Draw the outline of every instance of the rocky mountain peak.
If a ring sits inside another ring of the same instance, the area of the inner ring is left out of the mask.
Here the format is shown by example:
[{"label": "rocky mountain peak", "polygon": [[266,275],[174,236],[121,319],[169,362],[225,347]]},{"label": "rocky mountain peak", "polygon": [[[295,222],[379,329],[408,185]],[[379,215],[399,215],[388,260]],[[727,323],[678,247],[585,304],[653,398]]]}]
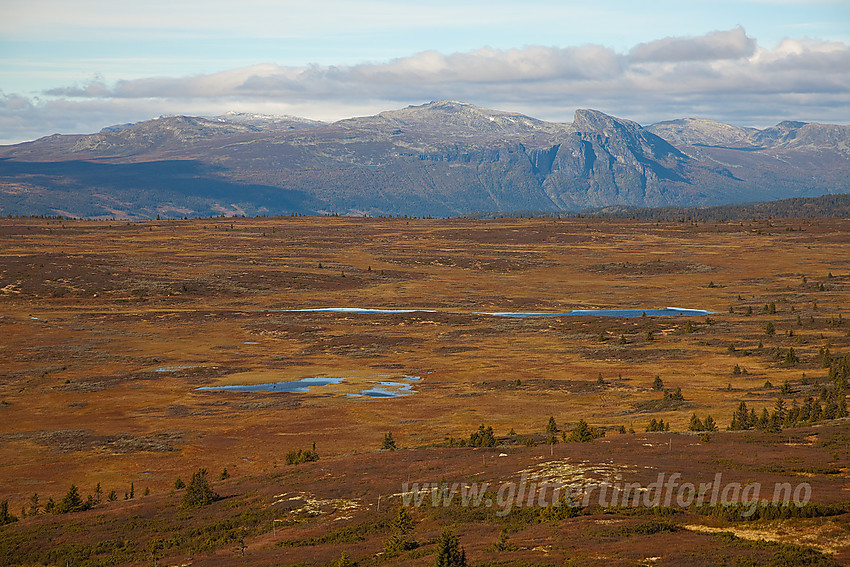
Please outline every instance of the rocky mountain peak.
[{"label": "rocky mountain peak", "polygon": [[401,109],[382,112],[375,116],[350,119],[335,123],[346,127],[390,129],[404,132],[411,131],[438,133],[446,135],[491,135],[495,134],[506,135],[523,134],[537,132],[550,132],[567,127],[542,121],[517,113],[486,109],[464,102],[444,100],[431,102],[421,105],[411,106]]},{"label": "rocky mountain peak", "polygon": [[609,135],[617,130],[622,131],[635,132],[641,129],[640,125],[633,121],[617,118],[606,114],[600,111],[589,109],[580,109],[575,111],[573,126],[577,130],[585,132],[597,132]]},{"label": "rocky mountain peak", "polygon": [[611,116],[596,110],[586,109],[580,109],[575,112],[573,128],[584,137],[600,136],[606,139],[606,144],[619,154],[629,154],[660,158],[665,158],[672,156],[679,158],[685,157],[680,151],[663,139],[642,128],[639,124],[630,120],[622,119]]},{"label": "rocky mountain peak", "polygon": [[757,144],[765,146],[773,146],[786,143],[797,137],[798,130],[807,124],[805,122],[793,121],[783,121],[775,126],[761,130],[753,135],[753,141]]},{"label": "rocky mountain peak", "polygon": [[178,115],[172,115],[115,129],[107,129],[97,134],[79,137],[71,149],[72,152],[116,152],[149,151],[172,144],[180,145],[231,134],[257,132],[257,128],[248,124],[229,123],[197,117]]},{"label": "rocky mountain peak", "polygon": [[745,148],[752,146],[752,136],[757,133],[756,129],[735,126],[712,120],[697,118],[680,119],[660,122],[650,125],[646,129],[675,145],[680,146],[690,145]]},{"label": "rocky mountain peak", "polygon": [[286,128],[295,129],[315,127],[325,125],[326,123],[319,121],[302,118],[290,115],[270,115],[233,111],[229,111],[221,115],[209,118],[218,122],[248,125],[263,129],[274,128]]}]

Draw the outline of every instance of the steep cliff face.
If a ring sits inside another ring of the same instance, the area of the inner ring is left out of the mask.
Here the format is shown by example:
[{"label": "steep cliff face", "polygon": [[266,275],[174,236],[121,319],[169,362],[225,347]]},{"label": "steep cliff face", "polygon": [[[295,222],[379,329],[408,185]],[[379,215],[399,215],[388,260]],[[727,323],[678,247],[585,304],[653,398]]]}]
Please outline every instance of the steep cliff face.
[{"label": "steep cliff face", "polygon": [[113,127],[92,135],[56,136],[0,149],[0,213],[146,217],[179,214],[326,212],[361,214],[451,215],[482,211],[572,211],[606,206],[689,206],[755,201],[850,191],[850,127],[786,122],[764,130],[741,128],[705,120],[681,119],[646,127],[593,110],[578,110],[572,124],[551,123],[514,113],[479,108],[463,102],[441,101],[328,124],[284,117],[233,114],[213,118],[171,117]]},{"label": "steep cliff face", "polygon": [[665,195],[672,187],[685,183],[684,173],[691,160],[667,142],[642,128],[635,122],[615,118],[594,110],[578,110],[572,125],[573,132],[560,143],[551,174],[544,182],[544,188],[551,199],[562,207],[570,209],[616,205],[659,206],[669,202]]}]

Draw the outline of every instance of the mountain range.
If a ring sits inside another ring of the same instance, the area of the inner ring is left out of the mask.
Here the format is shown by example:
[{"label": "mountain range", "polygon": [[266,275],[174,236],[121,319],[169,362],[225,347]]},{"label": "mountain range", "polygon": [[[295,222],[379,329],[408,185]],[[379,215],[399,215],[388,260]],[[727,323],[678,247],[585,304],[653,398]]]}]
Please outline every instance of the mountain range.
[{"label": "mountain range", "polygon": [[56,135],[0,148],[0,212],[4,215],[56,215],[97,218],[143,218],[247,214],[326,214],[440,216],[519,211],[575,212],[608,207],[696,207],[850,193],[850,126],[785,121],[766,129],[745,128],[702,119],[672,120],[645,126],[593,110],[577,110],[572,124],[547,122],[516,113],[485,109],[461,102],[442,101],[328,123],[292,117],[230,113],[216,117],[169,116],[138,123],[112,126],[88,135]]}]

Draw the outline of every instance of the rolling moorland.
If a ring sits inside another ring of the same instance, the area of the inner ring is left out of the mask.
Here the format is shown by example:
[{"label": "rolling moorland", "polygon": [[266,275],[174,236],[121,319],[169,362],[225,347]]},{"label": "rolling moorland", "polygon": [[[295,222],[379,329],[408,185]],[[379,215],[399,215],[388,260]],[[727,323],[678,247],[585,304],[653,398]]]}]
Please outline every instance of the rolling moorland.
[{"label": "rolling moorland", "polygon": [[701,119],[679,119],[645,126],[591,109],[578,110],[571,124],[547,122],[516,113],[480,108],[464,102],[440,101],[327,124],[295,118],[231,114],[209,118],[174,116],[107,128],[96,134],[55,135],[16,145],[0,147],[0,215],[58,215],[71,217],[144,219],[226,215],[334,214],[439,217],[532,211],[574,213],[607,208],[717,206],[850,192],[850,126],[785,121],[765,129],[744,128]]},{"label": "rolling moorland", "polygon": [[[846,384],[850,351],[850,221],[841,218],[714,221],[558,218],[476,219],[295,217],[112,221],[13,218],[0,221],[0,327],[4,346],[0,354],[0,563],[7,565],[433,565],[457,539],[470,565],[850,565],[850,420],[846,417]],[[637,483],[643,487],[678,472],[680,483],[708,483],[721,473],[724,484],[763,488],[761,498],[770,499],[776,482],[811,488],[805,506],[757,506],[751,516],[740,506],[618,505],[595,498],[575,506],[550,507],[518,496],[488,507],[506,482]],[[484,506],[432,505],[432,493],[489,482]],[[634,317],[578,315],[507,317],[497,313],[564,313],[577,309],[637,309]],[[412,483],[436,485],[420,505],[399,509]],[[708,311],[697,316],[654,316],[652,309],[671,306]],[[266,392],[198,388],[276,384]],[[308,311],[352,307],[405,311],[393,313]],[[329,383],[295,391],[291,383],[318,376]]]}]

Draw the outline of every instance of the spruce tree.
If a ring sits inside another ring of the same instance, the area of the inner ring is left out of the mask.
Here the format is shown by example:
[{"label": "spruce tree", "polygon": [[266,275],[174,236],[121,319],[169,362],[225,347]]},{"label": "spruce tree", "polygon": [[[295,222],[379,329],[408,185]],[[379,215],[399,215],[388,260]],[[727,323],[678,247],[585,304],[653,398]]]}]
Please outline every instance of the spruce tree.
[{"label": "spruce tree", "polygon": [[832,363],[832,357],[828,347],[822,347],[819,352],[821,359],[821,363],[823,368],[829,368]]},{"label": "spruce tree", "polygon": [[497,444],[492,426],[485,427],[482,423],[479,427],[478,431],[471,433],[468,444],[472,447],[493,447]]},{"label": "spruce tree", "polygon": [[842,418],[848,416],[848,412],[845,395],[843,391],[839,394],[837,418]]},{"label": "spruce tree", "polygon": [[751,428],[750,413],[747,408],[746,403],[742,400],[737,410],[733,413],[732,420],[730,427],[731,430],[743,430]]},{"label": "spruce tree", "polygon": [[570,442],[589,442],[602,435],[593,427],[589,426],[584,419],[580,419],[576,426],[572,431],[567,439]]},{"label": "spruce tree", "polygon": [[88,509],[87,503],[83,501],[78,489],[73,483],[69,489],[69,490],[60,502],[56,504],[52,511],[56,514],[79,512]]},{"label": "spruce tree", "polygon": [[39,496],[36,492],[29,498],[30,506],[28,515],[33,516],[40,514],[40,507]]},{"label": "spruce tree", "polygon": [[207,478],[207,472],[205,468],[201,468],[194,473],[190,482],[183,496],[181,503],[181,508],[193,508],[207,505],[218,499],[218,495],[214,492]]},{"label": "spruce tree", "polygon": [[381,448],[381,450],[388,450],[393,451],[397,449],[394,439],[391,432],[387,432],[384,437]]},{"label": "spruce tree", "polygon": [[457,535],[446,527],[441,534],[437,546],[437,554],[435,562],[435,567],[467,567],[465,552],[460,546]]},{"label": "spruce tree", "polygon": [[814,423],[822,419],[823,415],[822,407],[819,400],[813,400],[809,417],[809,422]]},{"label": "spruce tree", "polygon": [[557,434],[559,431],[555,420],[553,416],[550,416],[549,420],[546,427],[547,444],[553,444],[557,443]]},{"label": "spruce tree", "polygon": [[784,399],[780,397],[779,399],[778,397],[774,406],[774,412],[776,413],[779,420],[784,422],[787,414],[785,403]]},{"label": "spruce tree", "polygon": [[759,429],[765,430],[769,427],[771,422],[771,418],[767,408],[763,408],[762,412],[756,423],[756,427]]},{"label": "spruce tree", "polygon": [[786,354],[784,359],[784,363],[788,365],[793,365],[799,362],[799,358],[794,351],[793,347],[789,347],[789,349]]},{"label": "spruce tree", "polygon": [[0,502],[0,525],[4,525],[18,521],[18,518],[13,515],[9,513],[8,506],[8,500],[3,500],[5,501]]},{"label": "spruce tree", "polygon": [[391,527],[393,532],[389,539],[384,542],[384,552],[389,556],[394,556],[419,546],[416,542],[408,540],[408,534],[413,530],[414,522],[408,511],[404,506],[400,506],[396,517],[391,523]]},{"label": "spruce tree", "polygon": [[704,425],[702,421],[698,417],[695,413],[692,415],[688,429],[691,431],[704,431]]},{"label": "spruce tree", "polygon": [[392,525],[393,529],[405,535],[411,532],[414,526],[414,521],[406,507],[400,506],[398,510],[396,518],[393,520]]}]

